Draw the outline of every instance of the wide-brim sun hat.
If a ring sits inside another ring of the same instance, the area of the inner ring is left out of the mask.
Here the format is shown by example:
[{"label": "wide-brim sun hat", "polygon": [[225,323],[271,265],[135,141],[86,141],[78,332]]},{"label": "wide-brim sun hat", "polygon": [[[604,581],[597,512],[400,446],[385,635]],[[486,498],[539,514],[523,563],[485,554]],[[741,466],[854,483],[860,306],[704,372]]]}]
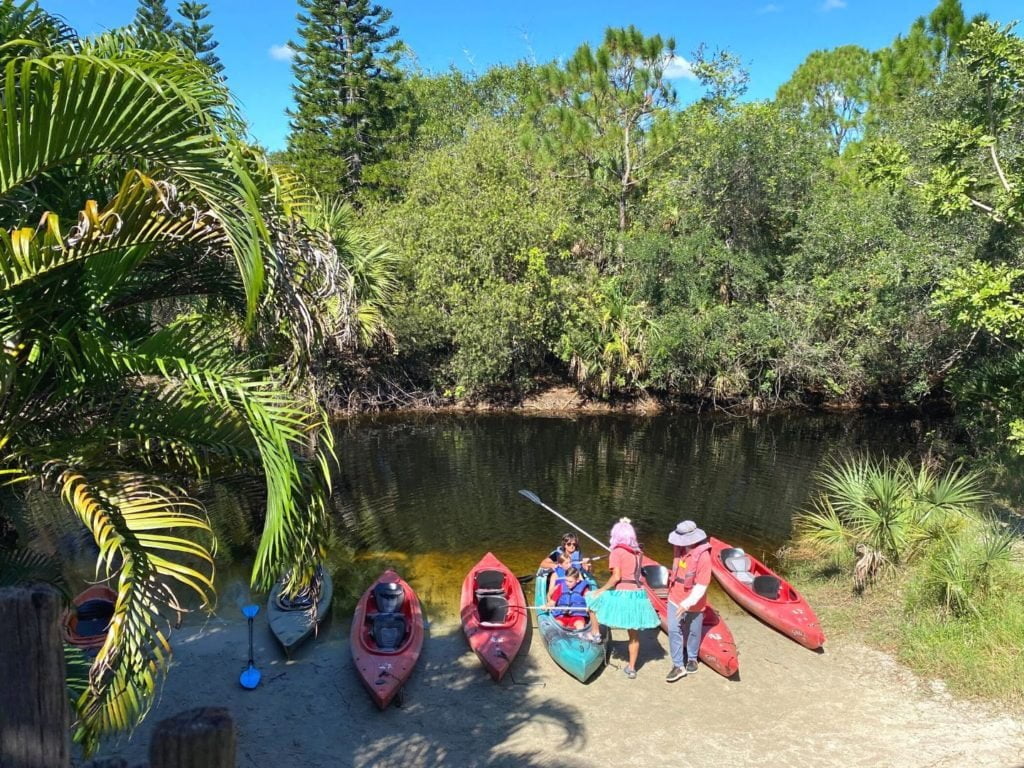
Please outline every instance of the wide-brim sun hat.
[{"label": "wide-brim sun hat", "polygon": [[702,529],[698,528],[695,522],[690,520],[686,520],[678,524],[676,528],[668,537],[668,542],[676,546],[688,546],[702,541],[707,538],[707,535]]}]

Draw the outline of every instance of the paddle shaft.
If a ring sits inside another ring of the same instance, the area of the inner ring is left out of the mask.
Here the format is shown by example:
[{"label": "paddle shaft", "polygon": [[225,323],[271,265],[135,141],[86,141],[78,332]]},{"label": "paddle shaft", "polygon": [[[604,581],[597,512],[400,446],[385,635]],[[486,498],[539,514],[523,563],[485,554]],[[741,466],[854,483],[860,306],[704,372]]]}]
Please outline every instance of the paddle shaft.
[{"label": "paddle shaft", "polygon": [[529,496],[520,491],[520,494],[547,510],[571,526],[607,551],[611,551],[608,546],[575,523],[539,499],[536,495],[531,492]]},{"label": "paddle shaft", "polygon": [[254,667],[253,635],[253,617],[249,617],[248,620],[249,648],[249,654],[248,663],[249,667]]},{"label": "paddle shaft", "polygon": [[526,610],[549,611],[587,611],[588,609],[578,606],[555,606],[551,607],[543,606],[525,606]]}]

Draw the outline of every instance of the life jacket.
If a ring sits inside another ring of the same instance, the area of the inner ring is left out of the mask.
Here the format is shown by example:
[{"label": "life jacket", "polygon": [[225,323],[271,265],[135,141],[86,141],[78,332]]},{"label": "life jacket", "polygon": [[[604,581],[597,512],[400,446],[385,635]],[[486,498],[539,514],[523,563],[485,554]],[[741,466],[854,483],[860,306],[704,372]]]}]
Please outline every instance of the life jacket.
[{"label": "life jacket", "polygon": [[575,609],[577,610],[553,611],[554,615],[573,615],[586,616],[588,612],[584,595],[589,585],[586,581],[581,579],[577,583],[571,590],[567,589],[565,584],[562,585],[562,590],[556,602],[556,606],[562,606]]},{"label": "life jacket", "polygon": [[642,554],[640,550],[636,550],[624,544],[617,544],[615,548],[621,548],[633,554],[635,562],[634,567],[634,571],[631,578],[627,578],[626,574],[621,574],[620,583],[634,584],[639,590],[642,586]]},{"label": "life jacket", "polygon": [[[688,551],[685,556],[688,559],[692,558],[695,563],[701,556],[710,556],[711,546],[710,542],[706,542]],[[670,590],[676,583],[680,581],[678,564],[680,557],[673,557],[673,566],[669,581]],[[689,590],[693,588],[693,583],[696,576],[696,568],[691,568],[686,570],[686,576],[682,580],[684,589]]]},{"label": "life jacket", "polygon": [[[582,569],[582,562],[583,556],[578,546],[571,556],[571,562],[573,566],[579,569]],[[564,553],[563,548],[559,545],[551,554],[557,554],[560,558]],[[553,560],[557,561],[557,558],[550,558]]]},{"label": "life jacket", "polygon": [[555,579],[555,583],[560,585],[565,586],[565,579],[566,571],[561,565],[557,565],[553,571]]}]

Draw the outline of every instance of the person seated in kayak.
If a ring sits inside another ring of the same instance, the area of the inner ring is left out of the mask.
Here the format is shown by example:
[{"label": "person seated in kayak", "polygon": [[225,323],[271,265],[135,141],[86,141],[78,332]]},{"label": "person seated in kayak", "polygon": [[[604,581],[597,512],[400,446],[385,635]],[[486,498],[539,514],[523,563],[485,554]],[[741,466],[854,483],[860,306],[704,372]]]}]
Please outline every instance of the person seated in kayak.
[{"label": "person seated in kayak", "polygon": [[551,579],[551,585],[552,589],[557,585],[564,585],[567,572],[574,567],[570,555],[566,553],[562,553],[556,560],[556,565],[553,571],[553,575]]},{"label": "person seated in kayak", "polygon": [[590,571],[590,559],[583,556],[580,549],[578,537],[570,532],[563,535],[560,546],[556,547],[540,564],[540,569],[555,570],[562,556],[566,555],[570,557],[572,566],[584,571]]},{"label": "person seated in kayak", "polygon": [[551,608],[557,608],[564,607],[572,610],[553,610],[552,614],[556,620],[566,628],[574,630],[581,630],[586,627],[589,619],[589,612],[586,606],[585,595],[589,588],[589,585],[580,569],[569,567],[565,574],[564,583],[555,583],[549,592],[546,607]]}]

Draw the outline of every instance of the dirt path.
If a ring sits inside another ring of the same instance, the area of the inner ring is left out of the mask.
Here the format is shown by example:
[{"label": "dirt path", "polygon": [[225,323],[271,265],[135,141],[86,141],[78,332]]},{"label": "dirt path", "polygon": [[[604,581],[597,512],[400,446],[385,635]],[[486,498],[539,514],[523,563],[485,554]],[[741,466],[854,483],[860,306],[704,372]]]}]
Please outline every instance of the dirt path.
[{"label": "dirt path", "polygon": [[[607,667],[587,685],[581,685],[553,664],[535,633],[515,662],[511,678],[494,685],[467,648],[458,626],[433,624],[418,669],[408,687],[406,707],[377,712],[350,667],[346,622],[338,620],[288,664],[276,648],[263,622],[257,629],[257,659],[264,681],[255,692],[242,691],[236,680],[246,658],[246,627],[242,621],[217,618],[174,633],[174,666],[155,709],[133,740],[104,750],[136,761],[144,759],[151,727],[159,720],[192,706],[228,706],[239,724],[240,767],[401,766],[553,766],[579,768],[610,765],[739,766],[898,766],[913,768],[1024,766],[1024,721],[980,705],[956,701],[913,676],[887,656],[849,643],[832,645],[822,656],[809,652],[741,613],[726,613],[741,651],[741,681],[727,681],[707,669],[670,686],[662,681],[668,666],[666,637],[660,633],[644,635],[639,678],[630,682],[615,667]],[[625,652],[616,632],[615,652]]]}]

